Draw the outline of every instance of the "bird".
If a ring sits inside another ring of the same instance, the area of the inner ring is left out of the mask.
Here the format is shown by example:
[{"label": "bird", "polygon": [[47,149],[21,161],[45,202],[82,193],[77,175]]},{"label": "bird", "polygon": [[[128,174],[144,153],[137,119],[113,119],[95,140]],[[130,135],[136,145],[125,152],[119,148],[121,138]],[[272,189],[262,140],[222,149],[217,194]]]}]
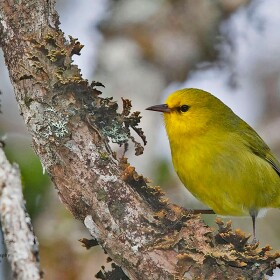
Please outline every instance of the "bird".
[{"label": "bird", "polygon": [[154,105],[145,109],[163,113],[164,122],[170,146],[173,165],[176,172],[182,183],[196,198],[208,206],[216,214],[224,216],[251,216],[254,240],[256,240],[256,219],[261,209],[280,208],[280,164],[268,146],[255,130],[233,112],[227,105],[210,93],[200,89],[192,88],[187,88],[176,91],[169,95],[164,104]]}]

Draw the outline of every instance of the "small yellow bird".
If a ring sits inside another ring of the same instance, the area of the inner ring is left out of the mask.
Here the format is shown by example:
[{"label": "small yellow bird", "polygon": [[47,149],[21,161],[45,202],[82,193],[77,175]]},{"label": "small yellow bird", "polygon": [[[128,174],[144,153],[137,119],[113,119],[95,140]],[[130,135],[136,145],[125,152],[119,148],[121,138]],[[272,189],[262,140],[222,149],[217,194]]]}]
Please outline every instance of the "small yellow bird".
[{"label": "small yellow bird", "polygon": [[209,93],[199,89],[190,88],[176,91],[168,97],[165,104],[150,106],[147,110],[163,112],[166,129],[170,144],[174,168],[185,187],[197,198],[213,210],[216,214],[232,216],[238,216],[251,215],[253,223],[253,233],[255,238],[255,220],[260,209],[267,208],[280,208],[280,163],[273,155],[269,148],[257,133],[244,121],[236,115],[233,111],[217,98]]}]

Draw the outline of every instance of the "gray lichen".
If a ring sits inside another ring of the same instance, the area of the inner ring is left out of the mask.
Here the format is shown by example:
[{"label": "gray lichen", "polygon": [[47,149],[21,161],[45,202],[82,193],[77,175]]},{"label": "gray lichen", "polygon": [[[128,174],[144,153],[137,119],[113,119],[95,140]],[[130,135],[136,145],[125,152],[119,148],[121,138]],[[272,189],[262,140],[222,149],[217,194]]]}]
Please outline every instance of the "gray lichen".
[{"label": "gray lichen", "polygon": [[51,136],[55,136],[57,138],[61,138],[69,134],[69,130],[68,130],[67,126],[69,119],[68,115],[64,115],[60,113],[57,113],[54,108],[50,107],[49,107],[44,110],[44,116],[46,121],[45,123],[47,124],[44,129],[43,133],[42,133],[45,138],[47,138]]},{"label": "gray lichen", "polygon": [[121,145],[125,143],[129,140],[129,138],[127,134],[123,129],[119,122],[113,120],[110,125],[110,126],[106,125],[102,126],[102,122],[100,122],[101,126],[101,130],[105,136],[109,137],[113,143],[117,143],[117,144]]}]

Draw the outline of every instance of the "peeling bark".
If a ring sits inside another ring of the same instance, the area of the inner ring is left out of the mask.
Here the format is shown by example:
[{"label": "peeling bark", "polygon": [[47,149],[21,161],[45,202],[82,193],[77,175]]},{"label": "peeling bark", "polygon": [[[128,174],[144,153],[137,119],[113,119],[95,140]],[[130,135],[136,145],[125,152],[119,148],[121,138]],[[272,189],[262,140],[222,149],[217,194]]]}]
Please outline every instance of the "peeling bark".
[{"label": "peeling bark", "polygon": [[138,112],[130,114],[131,104],[125,100],[123,113],[117,113],[117,104],[111,100],[101,98],[95,84],[89,85],[87,81],[83,80],[77,67],[72,64],[71,55],[78,54],[83,45],[71,37],[67,42],[58,26],[58,17],[54,9],[53,1],[26,1],[0,1],[0,35],[2,47],[21,113],[32,136],[34,148],[52,179],[62,201],[77,219],[83,221],[88,230],[116,263],[121,266],[130,279],[218,279],[264,279],[264,275],[271,272],[276,265],[275,261],[278,255],[269,253],[269,248],[260,249],[253,245],[247,245],[247,237],[237,232],[231,232],[231,228],[220,223],[220,231],[215,235],[201,220],[199,216],[192,215],[185,210],[168,203],[158,188],[147,186],[145,178],[141,176],[123,159],[117,159],[108,144],[109,140],[126,145],[131,138],[135,143],[137,154],[142,152],[141,146],[129,134],[129,128],[134,129],[145,142],[144,134],[137,126],[140,118]]}]

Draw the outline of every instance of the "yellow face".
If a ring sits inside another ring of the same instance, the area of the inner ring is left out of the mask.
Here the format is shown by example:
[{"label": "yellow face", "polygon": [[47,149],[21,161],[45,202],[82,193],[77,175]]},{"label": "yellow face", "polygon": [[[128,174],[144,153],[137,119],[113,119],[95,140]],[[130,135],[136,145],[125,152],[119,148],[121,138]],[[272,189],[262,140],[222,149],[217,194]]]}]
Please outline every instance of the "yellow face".
[{"label": "yellow face", "polygon": [[167,98],[166,102],[169,112],[164,112],[164,118],[168,136],[175,134],[178,138],[182,133],[186,136],[193,136],[201,134],[210,129],[218,127],[227,123],[225,120],[228,118],[228,114],[230,114],[230,120],[233,114],[234,115],[232,111],[218,99],[209,93],[196,89],[185,89],[174,92]]},{"label": "yellow face", "polygon": [[191,89],[184,89],[176,91],[167,98],[165,104],[157,105],[146,108],[149,110],[158,111],[163,113],[167,133],[170,141],[176,141],[182,137],[189,139],[193,139],[197,136],[203,135],[207,132],[219,133],[222,134],[237,129],[240,124],[240,118],[233,113],[232,110],[217,98],[209,93],[199,89],[189,88]]}]

